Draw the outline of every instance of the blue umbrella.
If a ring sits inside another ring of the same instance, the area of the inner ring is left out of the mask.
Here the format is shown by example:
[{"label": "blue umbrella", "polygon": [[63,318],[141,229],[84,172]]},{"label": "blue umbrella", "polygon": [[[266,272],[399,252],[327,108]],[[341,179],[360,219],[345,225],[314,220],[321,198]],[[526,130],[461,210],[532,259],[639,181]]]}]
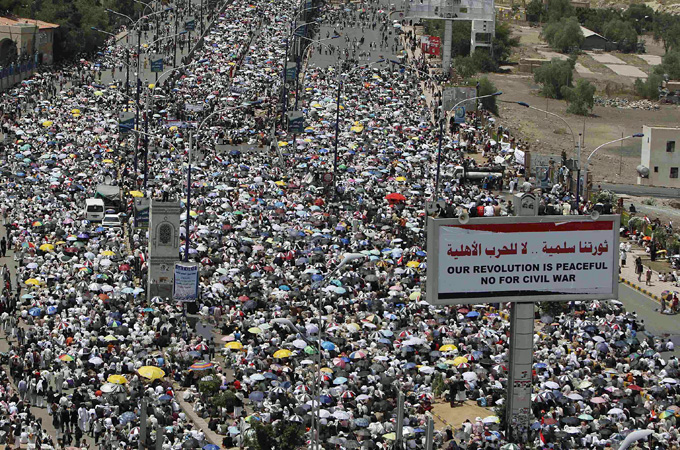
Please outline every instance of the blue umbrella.
[{"label": "blue umbrella", "polygon": [[252,401],[257,402],[261,402],[264,398],[264,393],[260,391],[255,391],[250,393],[249,398]]},{"label": "blue umbrella", "polygon": [[208,444],[201,448],[204,450],[220,450],[220,449],[217,445],[213,444]]},{"label": "blue umbrella", "polygon": [[34,295],[32,294],[25,294],[20,298],[25,299],[30,299],[34,298]]},{"label": "blue umbrella", "polygon": [[339,377],[333,380],[333,384],[338,385],[340,385],[345,383],[349,380],[347,378],[343,377]]},{"label": "blue umbrella", "polygon": [[57,313],[57,307],[53,306],[49,306],[47,309],[47,314],[49,315],[53,315]]},{"label": "blue umbrella", "polygon": [[412,362],[411,362],[404,364],[404,369],[411,369],[416,367],[416,364]]},{"label": "blue umbrella", "polygon": [[279,289],[285,291],[290,291],[290,287],[286,285],[281,285],[280,284]]},{"label": "blue umbrella", "polygon": [[380,330],[380,331],[384,336],[389,337],[393,336],[395,334],[390,330],[382,329],[384,330]]},{"label": "blue umbrella", "polygon": [[317,282],[322,280],[325,278],[322,275],[318,274],[313,274],[311,278],[313,280],[311,281]]},{"label": "blue umbrella", "polygon": [[536,368],[540,368],[540,369],[548,367],[546,363],[537,363],[533,366]]},{"label": "blue umbrella", "polygon": [[119,421],[121,424],[125,424],[132,421],[136,419],[137,417],[135,413],[130,411],[128,411],[124,413],[119,417]]},{"label": "blue umbrella", "polygon": [[173,398],[170,395],[166,394],[162,395],[159,398],[160,401],[169,401]]},{"label": "blue umbrella", "polygon": [[265,378],[275,380],[279,379],[277,378],[279,377],[275,374],[271,372],[266,372],[263,374]]},{"label": "blue umbrella", "polygon": [[32,316],[36,317],[41,315],[42,312],[40,308],[36,307],[29,309],[29,314]]},{"label": "blue umbrella", "polygon": [[480,315],[479,312],[475,311],[471,311],[466,314],[467,319],[468,318],[475,318],[479,316]]},{"label": "blue umbrella", "polygon": [[320,397],[320,403],[325,404],[332,404],[333,402],[333,400],[331,396],[327,395],[323,395],[321,396]]},{"label": "blue umbrella", "polygon": [[335,350],[336,348],[335,344],[329,341],[325,341],[321,343],[322,348],[323,348],[327,350]]},{"label": "blue umbrella", "polygon": [[369,420],[365,418],[361,417],[363,418],[358,418],[354,420],[354,422],[357,426],[362,427],[368,427],[369,423]]}]

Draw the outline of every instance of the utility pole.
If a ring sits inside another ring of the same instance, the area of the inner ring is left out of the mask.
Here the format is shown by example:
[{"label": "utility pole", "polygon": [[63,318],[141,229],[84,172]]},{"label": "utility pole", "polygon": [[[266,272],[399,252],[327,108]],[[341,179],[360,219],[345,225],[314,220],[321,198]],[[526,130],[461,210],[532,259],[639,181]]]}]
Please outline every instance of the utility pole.
[{"label": "utility pole", "polygon": [[397,417],[396,428],[397,426],[396,435],[396,448],[400,450],[403,448],[403,432],[404,410],[404,396],[403,391],[399,390],[398,394],[397,413]]}]

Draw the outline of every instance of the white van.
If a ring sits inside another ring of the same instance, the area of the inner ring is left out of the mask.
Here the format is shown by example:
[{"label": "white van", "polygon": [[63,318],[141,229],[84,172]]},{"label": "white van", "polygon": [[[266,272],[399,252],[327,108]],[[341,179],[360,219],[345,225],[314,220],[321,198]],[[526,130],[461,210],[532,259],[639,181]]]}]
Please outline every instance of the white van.
[{"label": "white van", "polygon": [[105,213],[105,207],[103,199],[90,198],[86,200],[85,215],[85,219],[91,221],[101,222],[103,220]]}]

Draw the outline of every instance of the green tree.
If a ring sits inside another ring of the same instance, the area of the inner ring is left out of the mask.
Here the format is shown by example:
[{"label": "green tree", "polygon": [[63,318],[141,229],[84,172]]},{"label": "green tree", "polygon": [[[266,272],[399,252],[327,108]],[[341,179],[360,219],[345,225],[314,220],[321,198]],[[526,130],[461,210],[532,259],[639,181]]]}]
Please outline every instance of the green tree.
[{"label": "green tree", "polygon": [[453,66],[458,74],[460,76],[465,79],[471,78],[479,72],[477,65],[473,58],[468,56],[459,56],[453,59]]},{"label": "green tree", "polygon": [[492,56],[495,62],[496,68],[503,63],[506,62],[509,57],[512,53],[513,49],[519,46],[520,38],[512,36],[512,29],[508,23],[496,20],[495,25],[495,35],[492,42]]},{"label": "green tree", "polygon": [[545,13],[545,7],[542,0],[531,0],[526,7],[526,16],[528,21],[533,22],[538,22],[542,21],[543,16]]},{"label": "green tree", "polygon": [[652,28],[654,13],[653,9],[645,4],[641,3],[634,3],[629,5],[627,10],[623,14],[623,18],[633,25],[639,35]]},{"label": "green tree", "polygon": [[662,83],[663,79],[662,75],[655,73],[651,73],[646,80],[636,79],[635,84],[635,90],[638,95],[644,98],[652,100],[659,100],[659,87]]},{"label": "green tree", "polygon": [[247,447],[257,450],[294,450],[301,447],[305,444],[304,429],[300,424],[281,422],[275,427],[270,424],[264,424],[258,423],[254,425],[253,431],[246,440]]},{"label": "green tree", "polygon": [[275,431],[273,426],[270,424],[266,424],[256,423],[253,428],[253,431],[246,440],[246,446],[255,450],[271,450],[276,449],[277,444]]},{"label": "green tree", "polygon": [[281,450],[294,450],[300,448],[305,444],[304,429],[301,424],[280,422],[276,428],[276,434],[278,437],[279,446],[277,447]]},{"label": "green tree", "polygon": [[577,8],[576,13],[579,23],[585,27],[600,34],[603,34],[605,24],[614,19],[621,19],[621,15],[619,11],[612,8]]},{"label": "green tree", "polygon": [[584,36],[581,30],[580,25],[575,17],[570,17],[565,20],[557,22],[551,22],[544,26],[542,34],[544,38],[550,45],[554,49],[564,53],[568,53],[580,48],[584,40]]},{"label": "green tree", "polygon": [[611,41],[616,42],[618,46],[618,49],[624,52],[633,52],[637,50],[638,35],[633,25],[629,22],[618,19],[613,19],[606,24],[603,31],[604,37]]},{"label": "green tree", "polygon": [[588,115],[594,106],[594,96],[596,88],[588,81],[584,79],[579,79],[575,87],[573,88],[565,86],[562,87],[562,96],[567,99],[569,105],[567,109],[568,113],[580,115]]},{"label": "green tree", "polygon": [[562,21],[567,18],[574,16],[575,14],[573,6],[571,4],[570,0],[548,0],[546,7],[546,12],[548,21],[553,22],[558,22]]},{"label": "green tree", "polygon": [[658,74],[669,79],[673,80],[680,79],[680,50],[667,53],[662,59],[662,64],[655,67],[654,71]]},{"label": "green tree", "polygon": [[658,13],[654,15],[652,28],[653,32],[653,37],[656,42],[661,41],[664,47],[666,53],[674,49],[678,49],[678,45],[680,44],[680,17],[675,16],[667,13]]},{"label": "green tree", "polygon": [[[498,92],[496,86],[485,75],[478,80],[478,96],[483,96],[492,94]],[[493,114],[498,115],[497,96],[488,97],[481,100],[483,107],[488,111],[492,112]]]},{"label": "green tree", "polygon": [[563,98],[564,87],[572,87],[573,73],[576,59],[572,58],[565,60],[554,58],[550,62],[545,63],[534,72],[534,80],[542,85],[541,92],[545,97],[559,99]]}]

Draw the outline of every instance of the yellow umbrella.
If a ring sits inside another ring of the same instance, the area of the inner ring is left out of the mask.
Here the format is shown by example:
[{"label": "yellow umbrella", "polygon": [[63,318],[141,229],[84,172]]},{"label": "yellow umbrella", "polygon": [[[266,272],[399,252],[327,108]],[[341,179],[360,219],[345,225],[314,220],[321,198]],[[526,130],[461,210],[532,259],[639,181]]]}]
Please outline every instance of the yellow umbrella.
[{"label": "yellow umbrella", "polygon": [[451,344],[447,344],[442,346],[441,346],[439,350],[441,352],[449,352],[457,350],[457,348],[455,345]]},{"label": "yellow umbrella", "polygon": [[351,323],[346,325],[347,328],[352,330],[356,332],[360,330],[362,328],[356,323]]},{"label": "yellow umbrella", "polygon": [[82,112],[78,109],[72,109],[71,112],[73,114],[79,114]]},{"label": "yellow umbrella", "polygon": [[102,96],[103,94],[104,93],[100,90],[96,91],[94,93],[95,96]]},{"label": "yellow umbrella", "polygon": [[163,378],[165,375],[164,371],[158,367],[154,366],[141,366],[138,370],[139,375],[145,378],[152,380]]},{"label": "yellow umbrella", "polygon": [[54,244],[57,245],[62,245],[67,243],[64,241],[58,241]]},{"label": "yellow umbrella", "polygon": [[285,349],[280,349],[273,354],[274,358],[286,358],[291,356],[292,354],[293,353],[289,350]]},{"label": "yellow umbrella", "polygon": [[113,251],[107,250],[103,252],[102,251],[102,255],[107,256],[113,256],[116,254]]},{"label": "yellow umbrella", "polygon": [[286,186],[286,183],[284,181],[280,180],[278,181],[277,181],[274,183],[278,186]]},{"label": "yellow umbrella", "polygon": [[105,341],[110,342],[118,340],[115,336],[111,335],[106,335],[104,339]]},{"label": "yellow umbrella", "polygon": [[43,128],[44,127],[48,127],[52,125],[53,125],[53,121],[47,120],[42,123]]},{"label": "yellow umbrella", "polygon": [[29,278],[31,279],[26,280],[25,284],[28,285],[32,285],[36,286],[41,284],[40,280],[33,278]]},{"label": "yellow umbrella", "polygon": [[401,182],[405,182],[406,181],[406,177],[400,176],[401,177],[397,177],[396,180],[397,181]]},{"label": "yellow umbrella", "polygon": [[172,126],[168,129],[171,131],[177,131],[178,129],[178,127],[176,126]]},{"label": "yellow umbrella", "polygon": [[392,441],[396,440],[396,433],[393,432],[382,435],[384,436],[382,437],[387,440],[392,440]]},{"label": "yellow umbrella", "polygon": [[261,328],[257,327],[252,327],[248,329],[248,333],[249,332],[253,334],[260,334],[263,330]]},{"label": "yellow umbrella", "polygon": [[198,213],[197,212],[192,210],[193,211],[189,211],[191,212],[189,213],[191,217],[195,217],[194,218],[198,216]]},{"label": "yellow umbrella", "polygon": [[140,198],[144,196],[144,194],[142,192],[138,191],[130,191],[129,193],[132,197],[136,198]]},{"label": "yellow umbrella", "polygon": [[468,360],[466,357],[460,356],[458,357],[456,357],[453,361],[453,365],[460,366],[458,365],[464,364],[468,362]]},{"label": "yellow umbrella", "polygon": [[80,117],[82,115],[78,114],[73,114],[73,117],[76,118]]},{"label": "yellow umbrella", "polygon": [[420,263],[417,261],[410,261],[407,263],[407,267],[414,268],[415,268],[419,267]]},{"label": "yellow umbrella", "polygon": [[320,369],[321,372],[331,374],[333,373],[333,370],[331,368],[325,367]]},{"label": "yellow umbrella", "polygon": [[454,365],[454,360],[448,359],[449,360],[445,360],[444,363],[448,365]]},{"label": "yellow umbrella", "polygon": [[232,341],[234,342],[229,342],[225,344],[225,348],[227,348],[233,350],[241,350],[243,347],[242,343],[238,341]]},{"label": "yellow umbrella", "polygon": [[50,252],[54,250],[54,245],[50,244],[43,244],[38,248],[43,251]]},{"label": "yellow umbrella", "polygon": [[101,162],[109,164],[113,164],[114,162],[113,160],[109,159],[105,159]]},{"label": "yellow umbrella", "polygon": [[111,383],[120,385],[129,383],[128,382],[128,381],[124,376],[120,375],[110,375],[107,379],[108,382]]},{"label": "yellow umbrella", "polygon": [[418,291],[417,291],[410,293],[409,298],[411,300],[418,300],[421,298],[422,292]]},{"label": "yellow umbrella", "polygon": [[288,142],[286,141],[279,141],[278,144],[279,147],[283,147],[288,146]]}]

